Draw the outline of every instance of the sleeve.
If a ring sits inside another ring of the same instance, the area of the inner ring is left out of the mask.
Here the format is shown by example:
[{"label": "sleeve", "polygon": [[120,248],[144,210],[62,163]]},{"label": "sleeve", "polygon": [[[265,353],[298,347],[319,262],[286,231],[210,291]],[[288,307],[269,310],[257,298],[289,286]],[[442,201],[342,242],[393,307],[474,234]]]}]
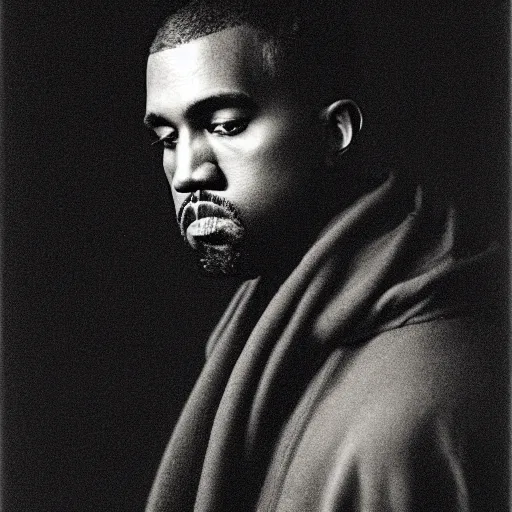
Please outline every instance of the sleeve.
[{"label": "sleeve", "polygon": [[471,510],[467,483],[464,454],[457,445],[458,433],[442,418],[426,418],[422,425],[396,425],[386,433],[379,429],[378,433],[361,430],[349,437],[340,449],[326,483],[321,506],[322,512],[418,512],[427,511],[466,512]]}]

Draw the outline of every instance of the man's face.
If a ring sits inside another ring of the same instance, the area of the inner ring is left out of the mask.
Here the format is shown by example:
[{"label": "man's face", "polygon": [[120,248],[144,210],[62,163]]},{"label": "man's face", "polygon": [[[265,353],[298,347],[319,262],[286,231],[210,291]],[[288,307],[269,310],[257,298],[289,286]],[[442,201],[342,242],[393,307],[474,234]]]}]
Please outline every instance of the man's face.
[{"label": "man's face", "polygon": [[320,216],[325,205],[316,206],[317,193],[322,182],[325,154],[325,129],[319,121],[318,113],[280,80],[264,72],[262,47],[255,31],[247,27],[234,27],[149,56],[147,72],[147,97],[146,120],[163,146],[163,166],[170,185],[181,229],[189,244],[200,253],[205,270],[214,273],[228,273],[250,268],[252,273],[264,273],[277,266],[299,247],[310,242],[312,224]]}]

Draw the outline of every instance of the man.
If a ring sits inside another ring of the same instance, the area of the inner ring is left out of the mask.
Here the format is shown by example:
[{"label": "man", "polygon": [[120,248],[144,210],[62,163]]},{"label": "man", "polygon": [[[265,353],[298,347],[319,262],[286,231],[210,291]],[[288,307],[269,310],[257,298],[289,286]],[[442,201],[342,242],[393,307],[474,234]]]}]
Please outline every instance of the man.
[{"label": "man", "polygon": [[349,67],[347,31],[330,29],[342,15],[320,1],[314,9],[301,9],[298,1],[277,7],[246,1],[214,2],[194,1],[171,15],[159,29],[148,58],[146,123],[163,149],[163,165],[171,187],[180,231],[209,275],[238,275],[246,278],[207,344],[207,362],[177,425],[163,459],[148,502],[148,511],[331,511],[506,510],[505,425],[501,397],[505,396],[506,354],[503,350],[495,286],[491,273],[496,257],[494,245],[460,252],[456,244],[457,215],[453,208],[429,197],[428,189],[403,176],[348,164],[350,151],[362,126],[362,114],[356,103],[347,97],[336,66]]}]

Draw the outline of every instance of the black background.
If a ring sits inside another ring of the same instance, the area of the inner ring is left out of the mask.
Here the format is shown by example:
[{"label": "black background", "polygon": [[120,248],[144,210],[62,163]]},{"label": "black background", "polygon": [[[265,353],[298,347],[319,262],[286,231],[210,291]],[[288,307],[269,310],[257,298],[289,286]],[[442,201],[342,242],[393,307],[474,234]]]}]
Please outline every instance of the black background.
[{"label": "black background", "polygon": [[[202,364],[204,342],[231,295],[235,284],[201,278],[176,230],[173,211],[159,158],[149,149],[149,139],[142,126],[146,52],[165,2],[108,1],[64,2],[45,0],[30,2],[3,1],[3,145],[5,169],[3,176],[3,474],[4,511],[141,511],[167,439]],[[446,185],[468,214],[468,231],[505,236],[507,202],[508,50],[508,11],[506,2],[454,2],[446,15],[426,7],[408,20],[402,11],[379,8],[372,16],[381,33],[359,30],[368,35],[362,88],[358,93],[366,114],[366,151],[398,156],[399,163],[441,173],[433,180],[444,193]],[[415,37],[422,37],[426,44],[415,44]],[[394,44],[396,54],[385,50]]]},{"label": "black background", "polygon": [[133,2],[43,2],[4,4],[5,139],[4,306],[3,380],[4,384],[4,511],[124,511],[141,510],[176,417],[202,365],[204,341],[230,296],[226,286],[199,277],[175,228],[174,214],[159,157],[149,149],[149,139],[142,125],[145,102],[145,59],[159,10]]}]

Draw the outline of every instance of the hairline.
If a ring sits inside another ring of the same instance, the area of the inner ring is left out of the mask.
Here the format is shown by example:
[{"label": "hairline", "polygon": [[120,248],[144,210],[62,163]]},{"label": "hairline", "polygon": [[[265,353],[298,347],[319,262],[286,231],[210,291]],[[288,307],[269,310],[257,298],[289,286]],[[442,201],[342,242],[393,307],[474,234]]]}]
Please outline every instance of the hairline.
[{"label": "hairline", "polygon": [[211,32],[204,33],[200,36],[192,39],[187,39],[176,44],[166,44],[164,40],[160,40],[157,46],[154,41],[149,50],[149,56],[163,51],[180,47],[193,41],[232,29],[244,27],[252,30],[257,37],[257,42],[261,48],[262,64],[263,68],[262,71],[271,79],[276,78],[279,72],[279,61],[284,62],[286,59],[286,50],[284,49],[285,43],[280,37],[270,33],[246,20],[237,20],[237,21],[226,25],[221,28],[212,29]]}]

